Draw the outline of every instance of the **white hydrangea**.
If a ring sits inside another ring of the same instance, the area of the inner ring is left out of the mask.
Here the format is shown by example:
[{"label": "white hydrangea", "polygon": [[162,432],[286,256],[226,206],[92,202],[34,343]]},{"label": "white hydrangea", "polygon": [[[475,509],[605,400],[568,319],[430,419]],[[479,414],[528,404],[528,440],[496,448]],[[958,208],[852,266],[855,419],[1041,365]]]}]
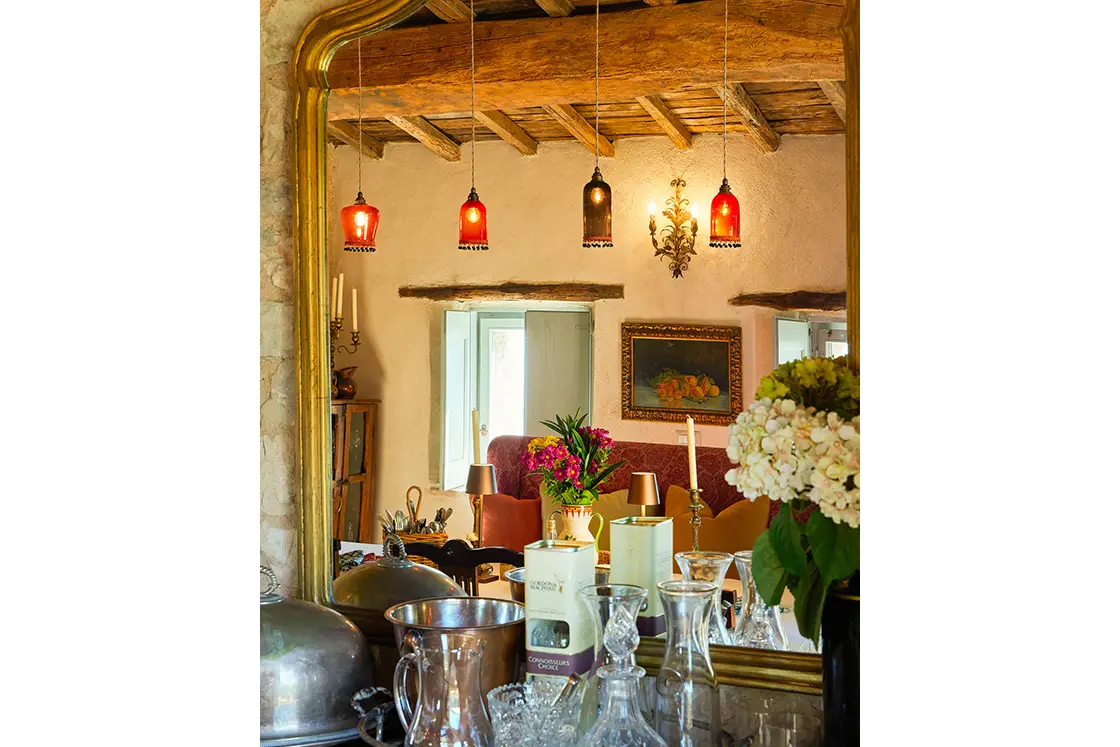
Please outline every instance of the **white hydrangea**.
[{"label": "white hydrangea", "polygon": [[[730,461],[739,466],[727,472],[725,479],[751,500],[762,495],[785,502],[804,496],[819,505],[821,513],[837,522],[859,528],[859,416],[847,423],[835,413],[818,413],[812,408],[803,408],[792,400],[764,398],[751,403],[731,427],[727,453]],[[849,488],[849,477],[855,487]]]}]

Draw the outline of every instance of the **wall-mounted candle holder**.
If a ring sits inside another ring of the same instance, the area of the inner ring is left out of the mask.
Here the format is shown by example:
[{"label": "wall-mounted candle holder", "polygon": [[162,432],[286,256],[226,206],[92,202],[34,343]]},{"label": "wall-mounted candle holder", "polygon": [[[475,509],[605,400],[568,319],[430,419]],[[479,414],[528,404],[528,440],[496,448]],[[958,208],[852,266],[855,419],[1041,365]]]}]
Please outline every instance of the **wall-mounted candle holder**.
[{"label": "wall-mounted candle holder", "polygon": [[[686,184],[684,179],[676,178],[671,181],[671,185],[674,189],[674,196],[665,201],[667,207],[662,213],[672,224],[661,229],[662,239],[660,245],[657,236],[657,225],[655,220],[656,206],[652,200],[649,207],[650,219],[649,227],[656,258],[668,257],[670,262],[669,266],[674,278],[682,277],[689,264],[691,255],[697,255],[694,248],[698,227],[697,221],[692,215],[687,198],[682,197],[682,191]],[[690,232],[684,227],[690,222]]]}]

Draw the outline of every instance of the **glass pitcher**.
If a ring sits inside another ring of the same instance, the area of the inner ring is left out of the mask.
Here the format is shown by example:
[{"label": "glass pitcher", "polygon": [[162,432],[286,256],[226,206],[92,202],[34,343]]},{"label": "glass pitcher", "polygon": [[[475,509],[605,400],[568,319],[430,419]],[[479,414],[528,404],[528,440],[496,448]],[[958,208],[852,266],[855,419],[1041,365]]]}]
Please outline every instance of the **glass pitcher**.
[{"label": "glass pitcher", "polygon": [[719,645],[733,645],[732,635],[724,621],[721,594],[726,574],[733,561],[733,556],[727,552],[709,551],[689,551],[676,553],[675,558],[682,575],[686,580],[707,581],[716,585],[715,600],[710,618],[708,631],[709,643]]},{"label": "glass pitcher", "polygon": [[755,588],[751,570],[752,560],[752,550],[736,552],[734,558],[742,586],[742,605],[733,636],[734,645],[739,646],[784,651],[789,650],[788,638],[780,619],[778,608],[767,605],[758,594]]},{"label": "glass pitcher", "polygon": [[655,718],[657,731],[669,745],[686,747],[720,747],[722,733],[719,689],[709,653],[708,629],[716,595],[715,584],[705,581],[675,580],[658,583],[658,591],[666,613],[667,627],[665,654],[656,680],[657,706]]},{"label": "glass pitcher", "polygon": [[[455,633],[445,633],[431,644],[419,646],[402,656],[394,672],[393,692],[398,714],[406,729],[403,747],[494,747],[494,739],[491,724],[485,709],[480,675],[484,642],[476,637]],[[409,704],[405,679],[410,668],[418,672],[417,704],[415,709]]]}]

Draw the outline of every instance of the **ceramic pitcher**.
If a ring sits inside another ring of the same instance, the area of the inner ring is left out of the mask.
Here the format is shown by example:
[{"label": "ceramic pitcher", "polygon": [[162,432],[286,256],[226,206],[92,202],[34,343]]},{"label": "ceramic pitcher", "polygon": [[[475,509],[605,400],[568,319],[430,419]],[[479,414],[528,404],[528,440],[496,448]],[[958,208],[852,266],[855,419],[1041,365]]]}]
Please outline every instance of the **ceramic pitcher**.
[{"label": "ceramic pitcher", "polygon": [[[394,698],[401,723],[407,726],[403,747],[494,747],[494,737],[489,717],[485,709],[480,675],[484,642],[473,636],[455,633],[444,633],[432,644],[420,646],[402,656],[394,672]],[[415,669],[418,675],[417,704],[414,710],[408,699],[406,681],[409,669]]]},{"label": "ceramic pitcher", "polygon": [[[604,520],[601,514],[593,512],[591,505],[563,505],[559,511],[553,511],[553,517],[559,512],[563,520],[563,526],[558,539],[565,540],[594,542],[597,550],[598,539],[603,528]],[[590,523],[596,516],[599,520],[598,528],[593,534],[590,529]]]}]

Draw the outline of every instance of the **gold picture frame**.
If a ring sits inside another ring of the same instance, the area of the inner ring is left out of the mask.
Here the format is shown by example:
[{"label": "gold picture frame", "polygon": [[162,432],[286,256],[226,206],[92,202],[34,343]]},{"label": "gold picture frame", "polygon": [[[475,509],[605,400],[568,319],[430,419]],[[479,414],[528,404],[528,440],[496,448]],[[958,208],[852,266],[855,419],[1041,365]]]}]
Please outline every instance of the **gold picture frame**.
[{"label": "gold picture frame", "polygon": [[[621,377],[622,419],[627,420],[644,420],[683,423],[688,415],[698,424],[729,425],[743,409],[742,376],[742,327],[725,326],[623,322],[621,329]],[[647,379],[653,371],[647,369],[648,360],[638,360],[652,354],[681,367],[680,374],[698,373],[713,376],[726,393],[727,409],[711,409],[705,405],[724,401],[721,397],[709,398],[707,392],[701,392],[699,400],[691,399],[688,391],[680,396],[653,402],[654,393],[644,391],[649,385]],[[722,348],[726,347],[726,361],[716,365],[710,364],[702,371],[694,371],[693,362],[683,357],[675,357],[664,347],[655,345],[657,340],[705,343],[714,343],[710,350],[700,348],[698,352],[723,356]],[[640,405],[637,400],[644,398],[650,404]]]},{"label": "gold picture frame", "polygon": [[[322,12],[307,25],[297,43],[291,68],[294,163],[292,177],[293,199],[295,336],[294,343],[297,393],[298,527],[297,595],[303,599],[333,607],[330,484],[330,380],[327,319],[326,106],[329,93],[326,73],[333,55],[344,44],[363,35],[396,25],[426,5],[428,0],[363,0]],[[858,0],[846,0],[840,31],[844,43],[847,105],[846,131],[847,237],[847,316],[850,365],[859,369],[859,145]],[[728,684],[816,694],[821,693],[820,657],[809,654],[769,652],[716,646],[712,651],[718,677]],[[637,652],[639,663],[655,667],[660,660],[657,639],[644,639]]]}]

